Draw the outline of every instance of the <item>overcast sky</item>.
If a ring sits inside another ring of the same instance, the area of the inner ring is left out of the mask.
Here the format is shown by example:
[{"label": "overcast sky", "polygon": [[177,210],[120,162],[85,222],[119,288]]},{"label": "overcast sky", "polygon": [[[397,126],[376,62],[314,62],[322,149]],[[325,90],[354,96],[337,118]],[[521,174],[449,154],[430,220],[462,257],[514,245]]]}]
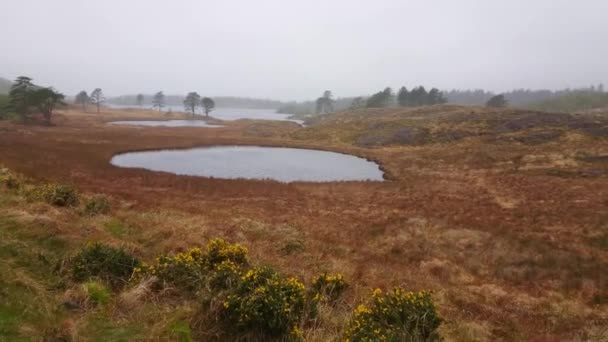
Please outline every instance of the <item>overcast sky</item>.
[{"label": "overcast sky", "polygon": [[422,85],[444,89],[459,88],[482,88],[499,91],[515,88],[566,88],[608,82],[608,0],[368,0],[256,0],[221,1],[189,0],[52,0],[0,0],[0,77],[12,79],[20,75],[32,76],[36,83],[54,86],[69,95],[100,86],[108,96],[162,90],[167,94],[180,94],[195,90],[206,96],[229,95],[299,100],[319,96],[324,89],[331,89],[337,97],[369,94],[387,86],[393,87]]}]

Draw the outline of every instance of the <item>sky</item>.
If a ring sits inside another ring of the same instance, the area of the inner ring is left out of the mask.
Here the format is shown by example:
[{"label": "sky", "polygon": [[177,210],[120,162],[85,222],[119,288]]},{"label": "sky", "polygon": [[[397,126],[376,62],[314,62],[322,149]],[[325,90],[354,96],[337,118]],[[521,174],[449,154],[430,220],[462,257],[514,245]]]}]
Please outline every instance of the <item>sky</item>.
[{"label": "sky", "polygon": [[583,87],[608,81],[608,0],[368,0],[216,0],[98,0],[0,0],[0,77],[12,79],[21,75],[31,76],[37,84],[52,86],[69,95],[99,87],[109,96],[163,91],[167,94],[184,94],[193,90],[204,96],[240,96],[292,100],[316,99],[327,88],[340,97],[370,94],[389,86],[395,88],[421,85],[443,89],[483,89],[499,92],[516,88],[547,89]]}]

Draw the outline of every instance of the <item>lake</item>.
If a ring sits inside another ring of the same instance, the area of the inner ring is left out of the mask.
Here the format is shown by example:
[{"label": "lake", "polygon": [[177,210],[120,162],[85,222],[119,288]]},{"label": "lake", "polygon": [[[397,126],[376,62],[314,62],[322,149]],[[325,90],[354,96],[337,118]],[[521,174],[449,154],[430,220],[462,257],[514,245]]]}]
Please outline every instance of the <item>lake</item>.
[{"label": "lake", "polygon": [[214,128],[225,127],[221,125],[217,125],[209,124],[202,120],[168,120],[164,121],[158,120],[159,121],[147,120],[131,120],[129,121],[117,121],[109,122],[109,124],[119,125],[140,126],[157,127],[161,126],[166,127],[203,127]]},{"label": "lake", "polygon": [[161,171],[181,175],[199,176],[230,179],[270,179],[282,182],[292,182],[296,181],[313,182],[383,180],[383,174],[378,164],[359,157],[340,153],[306,149],[251,146],[215,146],[209,147],[175,150],[132,152],[116,155],[111,160],[111,164],[119,167],[130,168],[142,168],[154,171]]},{"label": "lake", "polygon": [[[231,121],[242,119],[268,120],[289,121],[295,122],[299,124],[303,124],[302,120],[289,119],[290,114],[282,114],[276,113],[276,110],[272,109],[253,109],[227,108],[222,107],[216,108],[209,115],[220,120]],[[183,113],[184,109],[183,106],[165,106],[162,111],[162,114],[170,110],[176,113]],[[127,108],[137,109],[138,107],[134,106],[130,106],[107,104],[110,108],[116,108],[120,109]],[[153,110],[149,106],[147,107],[142,107],[142,109]],[[197,115],[205,115],[199,111],[198,111]]]}]

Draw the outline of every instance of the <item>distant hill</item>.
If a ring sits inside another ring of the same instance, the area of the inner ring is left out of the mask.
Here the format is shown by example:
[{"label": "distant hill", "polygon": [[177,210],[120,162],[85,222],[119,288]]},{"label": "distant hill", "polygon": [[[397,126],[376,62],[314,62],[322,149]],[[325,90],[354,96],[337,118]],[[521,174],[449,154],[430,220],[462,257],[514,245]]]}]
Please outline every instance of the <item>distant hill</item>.
[{"label": "distant hill", "polygon": [[0,94],[8,94],[12,85],[12,82],[6,79],[0,77]]},{"label": "distant hill", "polygon": [[580,90],[532,104],[527,107],[539,110],[557,112],[572,112],[587,111],[602,108],[608,108],[608,93],[595,91],[584,90]]}]

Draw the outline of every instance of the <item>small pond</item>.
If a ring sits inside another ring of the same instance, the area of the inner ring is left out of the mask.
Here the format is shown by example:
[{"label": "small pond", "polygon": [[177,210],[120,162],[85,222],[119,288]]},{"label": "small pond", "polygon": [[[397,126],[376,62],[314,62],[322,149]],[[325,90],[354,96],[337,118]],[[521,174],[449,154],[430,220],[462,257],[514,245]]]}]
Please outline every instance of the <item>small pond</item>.
[{"label": "small pond", "polygon": [[283,182],[303,181],[308,182],[353,181],[373,180],[378,181],[383,181],[383,173],[377,164],[360,157],[339,153],[316,150],[291,148],[248,146],[215,146],[210,147],[175,150],[132,152],[117,155],[112,158],[111,163],[116,166],[128,168],[142,168],[154,171],[161,171],[181,175],[202,176],[229,179],[271,179]]},{"label": "small pond", "polygon": [[209,124],[202,120],[168,120],[164,121],[160,120],[156,121],[154,120],[133,120],[131,121],[116,121],[110,122],[110,124],[117,125],[141,126],[156,127],[160,126],[165,127],[202,127],[215,128],[224,127],[221,125],[217,125]]}]

